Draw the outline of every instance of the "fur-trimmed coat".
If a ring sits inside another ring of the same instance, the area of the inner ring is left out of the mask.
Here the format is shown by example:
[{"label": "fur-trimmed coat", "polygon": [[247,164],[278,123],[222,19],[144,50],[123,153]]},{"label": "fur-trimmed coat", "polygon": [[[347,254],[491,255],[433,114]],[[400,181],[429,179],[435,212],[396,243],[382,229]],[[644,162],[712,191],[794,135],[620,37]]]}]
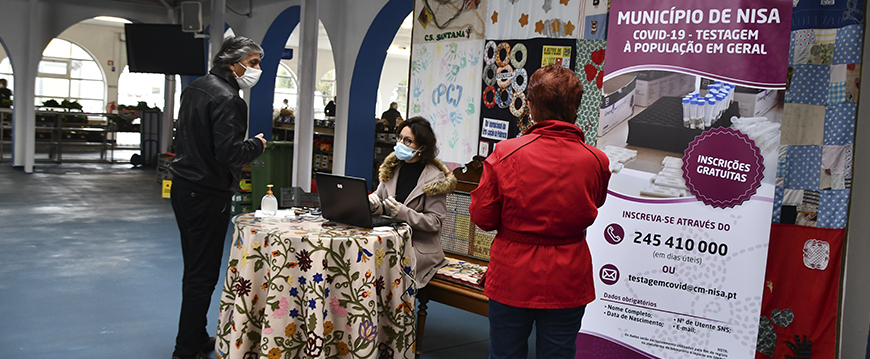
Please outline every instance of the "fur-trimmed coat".
[{"label": "fur-trimmed coat", "polygon": [[[454,190],[457,182],[452,172],[442,163],[436,159],[427,164],[420,175],[416,186],[410,193],[394,217],[409,224],[412,229],[412,245],[415,250],[417,263],[416,270],[416,280],[419,288],[425,286],[438,270],[446,264],[444,253],[441,244],[441,235],[442,223],[447,214],[446,207],[446,195]],[[379,169],[379,178],[380,184],[374,193],[383,200],[396,194],[398,175],[404,162],[398,160],[394,153],[389,155]],[[375,215],[385,213],[382,203],[374,211]]]}]

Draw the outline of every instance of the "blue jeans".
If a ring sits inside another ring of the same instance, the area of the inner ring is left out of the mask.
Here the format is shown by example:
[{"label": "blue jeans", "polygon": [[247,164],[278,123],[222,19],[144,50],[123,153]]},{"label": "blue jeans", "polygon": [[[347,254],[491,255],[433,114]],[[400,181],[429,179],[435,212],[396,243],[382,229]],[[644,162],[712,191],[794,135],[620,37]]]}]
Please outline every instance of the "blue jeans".
[{"label": "blue jeans", "polygon": [[490,325],[490,359],[526,359],[528,354],[528,339],[534,323],[536,330],[536,357],[540,359],[554,359],[559,358],[574,359],[576,350],[576,341],[586,306],[564,309],[535,309],[515,307],[499,303],[490,298],[488,308],[488,313]]}]

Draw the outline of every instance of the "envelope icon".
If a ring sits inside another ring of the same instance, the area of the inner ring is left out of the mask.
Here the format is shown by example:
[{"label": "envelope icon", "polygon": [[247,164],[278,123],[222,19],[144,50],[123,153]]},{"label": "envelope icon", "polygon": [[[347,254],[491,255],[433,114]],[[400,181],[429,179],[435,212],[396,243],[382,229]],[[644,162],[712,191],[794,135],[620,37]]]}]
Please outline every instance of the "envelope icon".
[{"label": "envelope icon", "polygon": [[602,270],[602,280],[613,281],[617,281],[618,279],[618,270],[616,269],[604,268]]}]

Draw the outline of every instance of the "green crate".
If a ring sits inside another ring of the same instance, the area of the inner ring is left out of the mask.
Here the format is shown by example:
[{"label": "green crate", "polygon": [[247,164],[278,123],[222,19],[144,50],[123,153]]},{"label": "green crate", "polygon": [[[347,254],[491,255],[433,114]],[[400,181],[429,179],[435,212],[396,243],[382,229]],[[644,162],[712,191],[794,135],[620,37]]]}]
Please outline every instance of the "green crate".
[{"label": "green crate", "polygon": [[232,202],[231,205],[231,215],[235,216],[236,215],[243,213],[248,213],[253,211],[252,205],[248,204],[243,204],[239,202]]},{"label": "green crate", "polygon": [[292,188],[293,152],[293,141],[271,141],[267,143],[265,151],[259,158],[251,162],[251,180],[252,188],[251,197],[253,210],[259,209],[262,198],[268,190],[267,185],[274,184],[273,193],[277,198],[282,188]]},{"label": "green crate", "polygon": [[232,201],[235,202],[242,204],[250,205],[251,203],[251,193],[248,193],[238,192],[232,197]]}]

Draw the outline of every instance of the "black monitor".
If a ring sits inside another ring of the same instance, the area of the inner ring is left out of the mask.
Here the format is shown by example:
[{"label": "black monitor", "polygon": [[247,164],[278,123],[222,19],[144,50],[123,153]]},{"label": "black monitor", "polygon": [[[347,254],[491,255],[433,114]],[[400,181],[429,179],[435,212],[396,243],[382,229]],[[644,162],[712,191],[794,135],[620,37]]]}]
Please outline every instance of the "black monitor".
[{"label": "black monitor", "polygon": [[125,24],[127,59],[130,72],[156,73],[201,76],[207,74],[207,63],[204,39],[195,38],[193,33],[183,32],[181,25],[161,24]]}]

